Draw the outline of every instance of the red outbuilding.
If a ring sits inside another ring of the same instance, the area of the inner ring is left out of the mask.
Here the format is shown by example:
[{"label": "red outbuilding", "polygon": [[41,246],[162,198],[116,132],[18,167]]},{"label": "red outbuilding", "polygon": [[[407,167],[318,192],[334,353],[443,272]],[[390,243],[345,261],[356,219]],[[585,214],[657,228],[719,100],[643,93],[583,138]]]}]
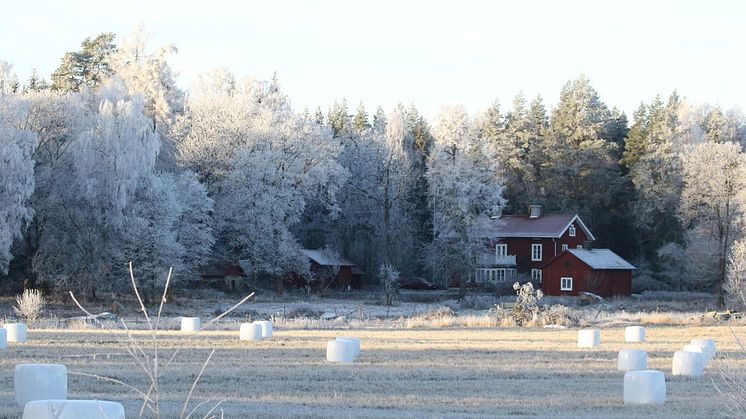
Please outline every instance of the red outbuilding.
[{"label": "red outbuilding", "polygon": [[604,297],[619,296],[630,296],[632,271],[635,267],[608,249],[568,249],[546,263],[542,269],[543,273],[542,290],[546,295],[561,296],[575,296],[582,292],[590,292]]}]

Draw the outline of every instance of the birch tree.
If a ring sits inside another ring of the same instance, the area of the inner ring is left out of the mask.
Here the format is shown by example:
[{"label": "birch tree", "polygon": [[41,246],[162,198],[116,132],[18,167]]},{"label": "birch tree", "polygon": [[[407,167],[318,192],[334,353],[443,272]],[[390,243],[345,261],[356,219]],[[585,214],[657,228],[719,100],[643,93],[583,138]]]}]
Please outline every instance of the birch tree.
[{"label": "birch tree", "polygon": [[0,89],[0,164],[2,168],[0,172],[0,273],[7,274],[9,265],[12,258],[11,249],[14,240],[20,238],[33,217],[33,210],[29,207],[28,202],[34,190],[35,185],[33,152],[38,141],[36,135],[31,131],[16,128],[14,122],[25,119],[28,112],[27,106],[13,95],[6,95]]},{"label": "birch tree", "polygon": [[709,235],[715,240],[717,248],[715,253],[718,261],[716,288],[718,295],[718,304],[721,308],[724,304],[724,286],[726,278],[727,260],[733,241],[743,229],[743,216],[746,209],[746,157],[738,143],[717,143],[709,142],[690,146],[682,156],[684,185],[682,190],[679,211],[679,216],[683,225],[689,229],[695,229]]},{"label": "birch tree", "polygon": [[446,282],[451,277],[458,277],[460,284],[464,284],[474,265],[477,250],[483,246],[485,222],[490,216],[498,213],[505,203],[502,197],[503,185],[497,174],[496,155],[494,145],[476,136],[464,107],[451,107],[443,110],[439,116],[433,134],[435,142],[428,163],[427,171],[429,202],[433,217],[433,243],[431,247],[430,258],[436,272],[440,272]]}]

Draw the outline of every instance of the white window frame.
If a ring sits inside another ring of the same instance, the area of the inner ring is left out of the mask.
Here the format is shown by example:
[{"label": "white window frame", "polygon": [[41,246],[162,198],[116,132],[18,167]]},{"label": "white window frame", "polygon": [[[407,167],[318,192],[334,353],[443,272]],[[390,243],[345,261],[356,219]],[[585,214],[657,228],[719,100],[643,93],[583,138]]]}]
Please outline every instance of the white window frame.
[{"label": "white window frame", "polygon": [[496,244],[495,252],[496,258],[504,257],[507,256],[507,244]]},{"label": "white window frame", "polygon": [[573,289],[573,278],[571,277],[561,277],[560,280],[560,290],[563,291],[572,291]]},{"label": "white window frame", "polygon": [[[543,245],[541,244],[532,244],[531,251],[531,261],[542,261],[543,251]],[[537,256],[537,248],[538,250],[538,259]]]},{"label": "white window frame", "polygon": [[570,237],[576,237],[576,229],[574,225],[570,225],[568,232]]},{"label": "white window frame", "polygon": [[564,251],[568,250],[568,244],[562,244],[561,246],[561,250]]},{"label": "white window frame", "polygon": [[542,282],[542,269],[538,269],[534,268],[535,269],[531,269],[531,279],[537,281],[540,285]]},{"label": "white window frame", "polygon": [[502,268],[495,270],[495,282],[505,282],[507,277],[506,269]]}]

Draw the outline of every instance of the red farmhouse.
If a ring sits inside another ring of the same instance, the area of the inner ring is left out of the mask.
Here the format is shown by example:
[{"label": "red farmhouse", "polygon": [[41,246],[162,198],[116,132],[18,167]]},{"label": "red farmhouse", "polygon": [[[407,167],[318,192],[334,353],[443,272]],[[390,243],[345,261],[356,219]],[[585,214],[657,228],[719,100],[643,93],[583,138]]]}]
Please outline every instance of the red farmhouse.
[{"label": "red farmhouse", "polygon": [[564,295],[577,295],[582,292],[591,292],[603,297],[620,296],[631,296],[631,274],[635,267],[608,249],[569,249],[545,264],[543,268],[544,279],[542,284],[542,288],[545,294],[557,296]]},{"label": "red farmhouse", "polygon": [[476,282],[491,282],[514,281],[518,275],[529,277],[538,283],[542,283],[542,266],[566,249],[582,248],[585,242],[596,239],[577,214],[542,214],[541,205],[530,205],[528,215],[504,215],[493,220],[494,235],[498,240],[491,240],[490,253],[481,255],[475,275]]}]

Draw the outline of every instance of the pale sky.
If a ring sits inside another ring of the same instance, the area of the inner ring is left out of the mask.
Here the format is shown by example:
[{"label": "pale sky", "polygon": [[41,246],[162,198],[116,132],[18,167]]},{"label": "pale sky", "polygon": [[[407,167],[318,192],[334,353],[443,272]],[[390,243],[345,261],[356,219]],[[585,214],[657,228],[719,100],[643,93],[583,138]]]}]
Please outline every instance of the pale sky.
[{"label": "pale sky", "polygon": [[462,104],[471,112],[481,111],[498,98],[506,109],[520,89],[530,98],[540,93],[549,107],[556,103],[563,83],[584,73],[606,103],[630,113],[643,101],[649,102],[658,92],[667,97],[674,88],[692,101],[744,108],[746,103],[746,73],[743,43],[746,39],[746,2],[736,1],[427,1],[201,1],[4,1],[0,18],[0,60],[9,61],[23,83],[35,67],[47,80],[66,51],[78,50],[83,39],[104,32],[114,32],[120,40],[141,23],[153,36],[149,45],[154,48],[172,42],[180,50],[171,63],[179,73],[179,85],[187,89],[196,74],[218,67],[227,67],[234,75],[268,79],[276,70],[282,87],[296,109],[321,107],[325,111],[334,101],[345,98],[353,111],[361,99],[372,114],[379,104],[388,110],[398,103],[414,104],[431,119],[443,105]]}]

